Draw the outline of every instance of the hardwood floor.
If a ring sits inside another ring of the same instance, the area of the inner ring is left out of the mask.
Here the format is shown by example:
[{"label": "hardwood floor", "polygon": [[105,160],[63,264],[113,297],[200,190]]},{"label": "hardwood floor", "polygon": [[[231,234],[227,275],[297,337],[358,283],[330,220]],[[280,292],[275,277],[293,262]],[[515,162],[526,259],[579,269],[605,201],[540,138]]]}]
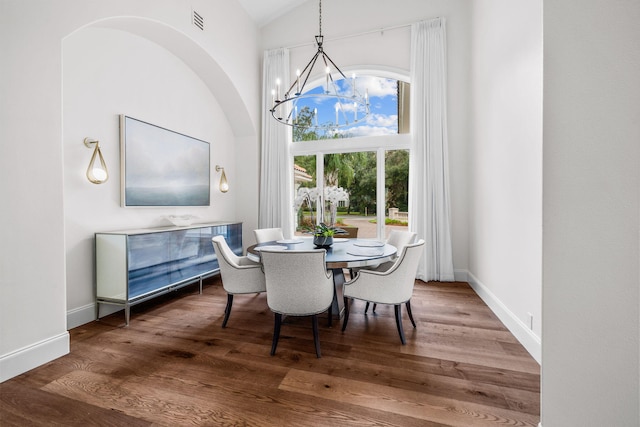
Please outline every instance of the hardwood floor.
[{"label": "hardwood floor", "polygon": [[505,426],[536,426],[539,420],[540,367],[466,283],[425,283],[417,280],[411,305],[418,329],[413,329],[405,312],[403,321],[408,345],[400,345],[392,307],[378,306],[375,314],[363,315],[364,303],[357,300],[352,306],[348,327],[342,334],[338,322],[328,329],[325,315],[319,320],[322,359],[315,358],[310,318],[290,318],[283,324],[276,356],[269,356],[273,327],[273,315],[266,306],[266,295],[237,295],[226,330],[221,328],[226,295],[217,277],[208,280],[200,296],[195,285],[133,308],[130,326],[125,328],[122,312],[71,330],[71,354],[0,384],[0,424],[4,426],[148,426],[217,425],[232,426]]}]

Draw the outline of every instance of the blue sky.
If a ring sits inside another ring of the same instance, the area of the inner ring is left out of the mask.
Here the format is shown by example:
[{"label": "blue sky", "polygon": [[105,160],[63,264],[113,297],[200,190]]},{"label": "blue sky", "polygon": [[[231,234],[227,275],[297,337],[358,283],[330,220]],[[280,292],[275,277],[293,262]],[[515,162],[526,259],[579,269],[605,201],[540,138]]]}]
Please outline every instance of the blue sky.
[{"label": "blue sky", "polygon": [[[357,112],[353,102],[349,99],[353,92],[351,86],[342,79],[334,82],[339,94],[343,95],[345,100],[339,110],[338,119],[340,124],[344,124],[346,119],[351,125],[338,128],[338,133],[347,133],[353,136],[366,136],[396,134],[398,130],[397,123],[397,80],[368,76],[356,76],[356,91],[360,94],[368,94],[370,109],[370,114],[363,120],[365,109],[360,105]],[[334,123],[336,119],[336,99],[321,97],[302,98],[296,102],[299,111],[306,105],[311,109],[318,109],[318,124],[330,122]],[[322,94],[326,86],[324,82],[321,86],[317,86],[304,91],[307,94]],[[352,123],[357,116],[359,123]],[[352,80],[352,76],[348,76],[347,80]]]}]

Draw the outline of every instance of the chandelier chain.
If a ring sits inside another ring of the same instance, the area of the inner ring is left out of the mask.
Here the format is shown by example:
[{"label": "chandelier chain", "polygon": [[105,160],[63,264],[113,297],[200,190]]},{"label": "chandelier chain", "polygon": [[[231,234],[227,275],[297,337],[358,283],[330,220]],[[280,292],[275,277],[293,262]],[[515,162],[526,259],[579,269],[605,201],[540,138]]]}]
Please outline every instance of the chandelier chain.
[{"label": "chandelier chain", "polygon": [[319,0],[319,36],[322,36],[322,0]]}]

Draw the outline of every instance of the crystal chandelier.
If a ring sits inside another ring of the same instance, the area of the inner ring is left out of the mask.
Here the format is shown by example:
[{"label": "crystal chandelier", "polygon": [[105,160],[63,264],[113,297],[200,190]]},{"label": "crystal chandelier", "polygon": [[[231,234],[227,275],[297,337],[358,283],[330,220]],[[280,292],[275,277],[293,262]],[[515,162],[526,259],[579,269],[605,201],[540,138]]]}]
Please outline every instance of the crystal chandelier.
[{"label": "crystal chandelier", "polygon": [[[351,126],[365,120],[370,111],[369,106],[368,91],[362,94],[356,89],[356,77],[353,73],[349,79],[323,50],[322,21],[322,1],[319,0],[319,34],[315,36],[317,51],[301,72],[297,70],[295,79],[287,91],[281,94],[280,79],[276,80],[276,88],[272,90],[272,104],[270,111],[273,117],[279,122],[289,126],[327,132],[342,127]],[[311,112],[311,120],[299,121],[299,113],[304,107],[327,102],[332,103],[335,110],[335,120],[320,120],[317,109],[315,106]],[[310,91],[305,94],[305,88],[314,68],[319,63],[324,66],[325,82],[320,91]],[[334,79],[334,75],[343,79],[341,86]]]}]

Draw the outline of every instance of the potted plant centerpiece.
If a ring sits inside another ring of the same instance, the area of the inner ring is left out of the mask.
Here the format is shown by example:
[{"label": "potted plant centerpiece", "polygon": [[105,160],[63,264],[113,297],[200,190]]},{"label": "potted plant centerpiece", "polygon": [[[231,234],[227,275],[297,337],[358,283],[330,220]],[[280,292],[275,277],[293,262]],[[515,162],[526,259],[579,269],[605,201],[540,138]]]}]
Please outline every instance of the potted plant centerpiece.
[{"label": "potted plant centerpiece", "polygon": [[334,235],[345,234],[346,232],[340,228],[327,226],[325,223],[321,223],[316,225],[312,232],[314,237],[314,245],[318,247],[327,248],[331,247],[333,243]]}]

